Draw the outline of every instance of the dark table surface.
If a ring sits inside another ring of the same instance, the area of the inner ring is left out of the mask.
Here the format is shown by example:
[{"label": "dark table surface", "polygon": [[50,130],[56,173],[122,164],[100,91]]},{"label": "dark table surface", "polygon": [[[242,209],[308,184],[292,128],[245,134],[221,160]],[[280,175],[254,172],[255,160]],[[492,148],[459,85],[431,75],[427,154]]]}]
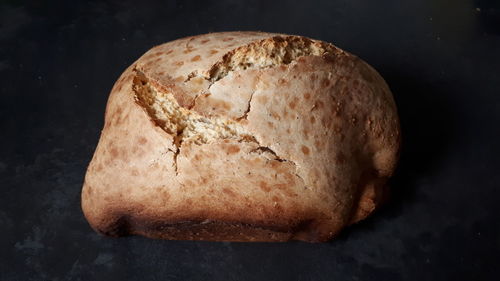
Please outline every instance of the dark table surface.
[{"label": "dark table surface", "polygon": [[[15,1],[0,1],[0,280],[338,280],[498,280],[500,264],[500,1],[435,0],[421,1],[257,1],[250,3],[219,0],[166,2],[116,1],[105,3],[89,1],[34,1],[25,4]],[[372,217],[346,230],[334,241],[323,244],[291,243],[265,244],[162,241],[136,237],[115,239],[103,237],[92,232],[80,210],[80,192],[86,168],[98,140],[107,96],[114,82],[125,68],[152,46],[184,36],[224,30],[260,30],[304,35],[331,42],[360,56],[380,71],[392,89],[400,112],[404,141],[401,161],[396,176],[391,182],[393,193],[391,201]]]}]

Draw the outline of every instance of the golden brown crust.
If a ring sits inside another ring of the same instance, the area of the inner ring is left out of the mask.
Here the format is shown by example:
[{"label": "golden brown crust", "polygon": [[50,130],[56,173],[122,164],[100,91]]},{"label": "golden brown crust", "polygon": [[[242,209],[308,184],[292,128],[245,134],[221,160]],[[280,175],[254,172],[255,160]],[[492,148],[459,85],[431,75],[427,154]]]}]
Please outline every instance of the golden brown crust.
[{"label": "golden brown crust", "polygon": [[[289,240],[328,241],[345,226],[363,219],[377,207],[384,197],[386,180],[395,169],[400,145],[400,131],[396,108],[389,89],[378,73],[361,60],[329,44],[301,37],[254,32],[229,32],[203,35],[176,40],[153,48],[126,70],[113,87],[106,110],[105,125],[93,158],[88,168],[82,193],[82,208],[89,223],[97,232],[114,236],[133,234],[166,239],[244,241],[285,241]],[[227,119],[251,137],[214,138],[195,143],[181,133],[167,132],[147,104],[141,101],[136,84],[146,81],[159,90],[171,94],[180,107],[211,122]],[[265,46],[267,53],[259,53],[259,46]],[[282,53],[273,54],[279,47]],[[249,65],[256,58],[261,60]]]}]

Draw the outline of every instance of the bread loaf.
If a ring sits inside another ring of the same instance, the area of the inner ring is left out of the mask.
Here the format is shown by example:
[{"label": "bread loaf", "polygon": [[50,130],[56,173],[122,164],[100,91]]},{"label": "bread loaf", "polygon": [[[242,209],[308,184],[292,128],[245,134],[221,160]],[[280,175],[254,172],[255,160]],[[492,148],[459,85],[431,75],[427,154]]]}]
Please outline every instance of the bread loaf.
[{"label": "bread loaf", "polygon": [[104,129],[87,172],[82,192],[82,208],[89,223],[98,232],[109,236],[138,235],[167,239],[233,241],[277,241],[300,240],[313,242],[330,240],[343,228],[366,217],[379,205],[386,192],[385,183],[395,170],[400,144],[400,128],[395,104],[388,86],[376,71],[360,59],[328,43],[299,36],[253,32],[222,32],[184,38],[152,48],[125,71],[114,85],[107,104]]}]

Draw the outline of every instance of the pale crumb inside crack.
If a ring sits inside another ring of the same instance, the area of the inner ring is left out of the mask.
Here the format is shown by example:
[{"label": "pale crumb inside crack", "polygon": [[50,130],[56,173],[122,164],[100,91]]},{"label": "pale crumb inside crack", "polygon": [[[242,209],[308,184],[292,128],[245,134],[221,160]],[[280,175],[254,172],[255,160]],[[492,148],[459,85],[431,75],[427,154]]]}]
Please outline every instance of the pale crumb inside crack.
[{"label": "pale crumb inside crack", "polygon": [[174,136],[176,145],[180,145],[184,141],[189,141],[198,144],[208,143],[218,139],[226,139],[245,140],[254,138],[239,123],[228,118],[220,117],[204,117],[196,112],[180,106],[174,97],[171,93],[155,87],[145,76],[138,73],[133,87],[138,101],[148,112],[153,119],[168,133]]},{"label": "pale crumb inside crack", "polygon": [[223,56],[222,60],[213,65],[208,72],[208,79],[213,83],[223,78],[233,71],[249,69],[260,69],[289,64],[302,56],[322,56],[329,53],[334,53],[335,49],[333,45],[319,41],[312,40],[304,37],[296,36],[277,36],[259,41],[237,48]]}]

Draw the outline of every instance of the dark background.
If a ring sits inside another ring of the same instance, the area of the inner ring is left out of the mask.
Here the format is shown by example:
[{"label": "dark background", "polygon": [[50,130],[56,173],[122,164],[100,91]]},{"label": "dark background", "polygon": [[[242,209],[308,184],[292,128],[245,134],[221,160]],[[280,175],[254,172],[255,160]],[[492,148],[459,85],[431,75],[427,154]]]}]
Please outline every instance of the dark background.
[{"label": "dark background", "polygon": [[[91,1],[0,1],[0,280],[352,280],[495,280],[500,272],[500,86],[500,1],[433,0],[423,1],[262,1],[246,2],[221,0],[217,1],[172,1],[168,2],[114,1],[103,3]],[[400,113],[404,142],[400,165],[392,183],[392,200],[371,218],[345,230],[336,240],[325,244],[288,243],[266,244],[161,241],[135,237],[115,239],[99,236],[89,228],[80,209],[80,191],[86,169],[98,140],[108,93],[121,72],[150,47],[184,36],[227,30],[259,30],[303,35],[331,42],[356,54],[370,63],[384,76],[393,91]]]}]

